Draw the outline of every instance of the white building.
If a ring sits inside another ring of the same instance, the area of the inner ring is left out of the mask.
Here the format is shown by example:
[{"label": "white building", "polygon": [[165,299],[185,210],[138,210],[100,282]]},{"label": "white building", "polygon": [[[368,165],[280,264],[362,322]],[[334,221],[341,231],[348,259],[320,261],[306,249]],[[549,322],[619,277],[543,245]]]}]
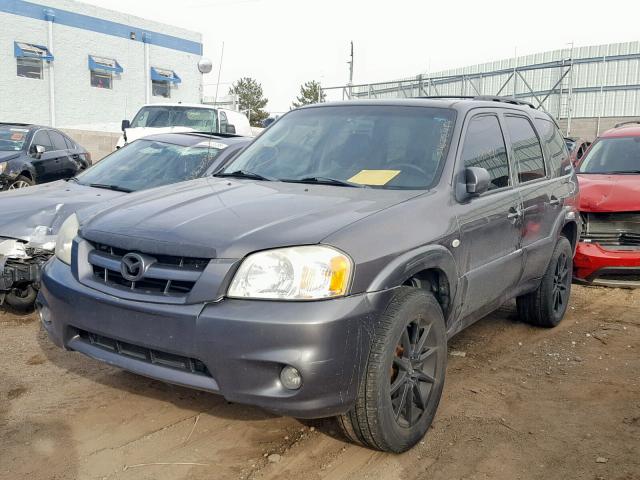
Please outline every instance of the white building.
[{"label": "white building", "polygon": [[202,35],[198,33],[70,0],[0,0],[0,122],[36,123],[64,128],[118,131],[121,119],[130,119],[143,104],[157,102],[201,103],[202,76],[197,66],[202,54]]}]

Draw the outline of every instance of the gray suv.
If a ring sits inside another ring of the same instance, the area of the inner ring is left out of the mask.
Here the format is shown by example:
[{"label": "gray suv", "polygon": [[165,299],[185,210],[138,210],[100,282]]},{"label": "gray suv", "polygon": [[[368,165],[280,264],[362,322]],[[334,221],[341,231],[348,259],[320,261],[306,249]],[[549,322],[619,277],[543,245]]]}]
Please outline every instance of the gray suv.
[{"label": "gray suv", "polygon": [[349,439],[375,449],[402,453],[421,439],[435,416],[445,377],[448,338],[513,298],[523,321],[545,327],[557,326],[565,313],[571,288],[572,258],[579,231],[576,215],[577,183],[562,136],[550,116],[523,103],[497,98],[424,99],[397,101],[368,101],[314,105],[289,112],[278,120],[217,175],[127,196],[70,216],[57,234],[56,259],[46,265],[37,304],[43,324],[54,343],[148,377],[224,395],[226,399],[301,418],[336,417]]}]

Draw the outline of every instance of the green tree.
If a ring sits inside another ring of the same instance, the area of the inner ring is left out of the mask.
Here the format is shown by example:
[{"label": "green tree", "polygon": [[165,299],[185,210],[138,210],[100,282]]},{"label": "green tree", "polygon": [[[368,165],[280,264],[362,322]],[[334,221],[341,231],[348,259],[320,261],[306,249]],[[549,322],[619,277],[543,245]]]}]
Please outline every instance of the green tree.
[{"label": "green tree", "polygon": [[312,104],[317,103],[324,102],[326,98],[326,94],[321,89],[320,83],[314,80],[306,82],[300,86],[300,94],[292,104],[292,108],[297,108],[304,105]]},{"label": "green tree", "polygon": [[268,104],[268,99],[264,97],[262,86],[254,79],[250,77],[243,77],[232,84],[228,94],[233,94],[238,95],[239,105],[240,110],[248,115],[251,126],[261,126],[261,122],[270,115],[262,109]]}]

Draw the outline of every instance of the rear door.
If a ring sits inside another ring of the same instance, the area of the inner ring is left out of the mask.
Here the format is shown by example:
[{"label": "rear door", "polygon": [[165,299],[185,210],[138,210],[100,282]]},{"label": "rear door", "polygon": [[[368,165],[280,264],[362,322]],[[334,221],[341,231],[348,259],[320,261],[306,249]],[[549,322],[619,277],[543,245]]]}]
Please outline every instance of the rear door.
[{"label": "rear door", "polygon": [[465,290],[461,318],[467,317],[475,313],[488,313],[515,287],[522,273],[522,253],[520,249],[521,225],[518,213],[521,209],[520,197],[513,183],[512,169],[508,159],[508,153],[499,117],[495,112],[481,110],[468,121],[463,138],[462,154],[458,161],[463,168],[474,167],[486,168],[491,178],[490,190],[465,202],[459,209],[458,220],[460,231],[460,244],[458,261],[463,272]]},{"label": "rear door", "polygon": [[554,227],[559,214],[562,210],[563,196],[558,179],[546,161],[541,142],[530,118],[523,114],[509,113],[504,115],[505,128],[509,141],[516,176],[516,180],[522,201],[522,248],[524,256],[522,283],[542,276],[545,270],[554,246]]},{"label": "rear door", "polygon": [[52,141],[57,161],[58,169],[55,173],[55,179],[63,179],[73,177],[78,169],[78,165],[72,157],[74,153],[72,150],[69,150],[68,146],[62,134],[54,130],[47,130]]}]

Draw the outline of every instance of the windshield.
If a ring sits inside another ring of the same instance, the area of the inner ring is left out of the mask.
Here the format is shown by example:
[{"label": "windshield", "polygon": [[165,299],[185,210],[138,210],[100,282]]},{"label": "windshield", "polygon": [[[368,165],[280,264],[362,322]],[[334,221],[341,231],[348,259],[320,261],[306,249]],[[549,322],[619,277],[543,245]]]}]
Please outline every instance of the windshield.
[{"label": "windshield", "polygon": [[122,190],[135,191],[193,179],[204,175],[226,146],[218,142],[206,140],[199,144],[189,147],[143,139],[135,141],[128,145],[116,151],[76,177],[79,183],[85,185],[97,184]]},{"label": "windshield", "polygon": [[292,181],[315,180],[335,184],[389,188],[424,189],[433,183],[448,147],[455,118],[455,110],[441,108],[391,106],[349,105],[303,109],[290,112],[275,123],[259,137],[224,170],[223,174],[242,172],[270,179]]},{"label": "windshield", "polygon": [[636,173],[640,172],[640,137],[623,137],[619,138],[601,138],[593,145],[580,165],[578,173]]},{"label": "windshield", "polygon": [[156,128],[180,126],[190,128],[196,131],[217,133],[216,110],[207,108],[200,108],[157,106],[151,106],[149,107],[143,107],[137,114],[131,123],[131,128],[147,127]]},{"label": "windshield", "polygon": [[23,148],[29,129],[8,126],[0,126],[0,151],[19,151]]}]

